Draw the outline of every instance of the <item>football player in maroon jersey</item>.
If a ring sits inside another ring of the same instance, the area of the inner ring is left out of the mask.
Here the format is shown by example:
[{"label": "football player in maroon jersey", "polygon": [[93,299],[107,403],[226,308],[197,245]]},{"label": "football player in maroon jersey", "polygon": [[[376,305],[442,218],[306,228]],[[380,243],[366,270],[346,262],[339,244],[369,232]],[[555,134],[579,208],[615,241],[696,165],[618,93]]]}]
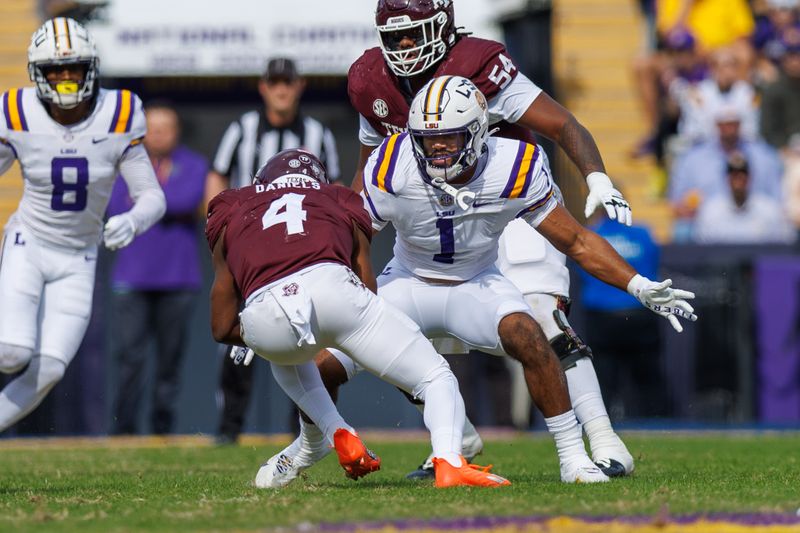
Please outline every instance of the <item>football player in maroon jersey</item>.
[{"label": "football player in maroon jersey", "polygon": [[455,377],[446,363],[411,320],[375,294],[376,282],[370,265],[369,242],[372,234],[371,221],[359,195],[346,188],[328,185],[324,166],[314,154],[296,149],[277,153],[258,171],[253,185],[221,192],[209,205],[206,235],[213,254],[215,277],[211,292],[211,327],[215,341],[247,347],[272,362],[273,375],[285,392],[320,430],[327,445],[306,463],[299,454],[277,454],[261,467],[254,481],[259,488],[280,488],[334,447],[347,476],[356,479],[380,468],[380,460],[365,447],[352,428],[341,418],[323,385],[313,357],[323,346],[334,346],[346,351],[367,369],[415,397],[426,400],[425,422],[431,432],[437,487],[468,485],[494,487],[511,484],[505,479],[468,464],[461,454],[461,435],[464,424],[464,406]]},{"label": "football player in maroon jersey", "polygon": [[[498,128],[497,135],[532,142],[534,131],[556,141],[585,177],[589,190],[585,211],[587,217],[602,205],[609,217],[627,225],[632,224],[630,207],[608,178],[597,144],[589,131],[569,112],[519,71],[501,43],[469,36],[455,26],[453,0],[378,0],[375,19],[381,46],[367,50],[351,67],[348,76],[348,89],[351,102],[360,115],[360,160],[353,187],[361,190],[363,167],[371,152],[386,136],[405,130],[410,103],[417,91],[432,78],[444,75],[459,75],[470,79],[487,98],[491,127]],[[570,326],[563,311],[568,309],[569,277],[564,257],[544,243],[545,258],[521,264],[508,260],[507,248],[532,246],[531,241],[542,238],[528,227],[530,235],[514,235],[508,230],[502,239],[498,267],[526,295],[547,338],[564,366],[575,411],[589,438],[593,458],[605,473],[612,477],[630,474],[634,468],[633,458],[614,431],[608,418],[591,358],[591,351]],[[483,443],[468,420],[464,435],[464,453],[468,456],[480,452]],[[346,379],[334,363],[323,360],[323,378],[332,385]],[[432,475],[430,457],[411,477]]]}]

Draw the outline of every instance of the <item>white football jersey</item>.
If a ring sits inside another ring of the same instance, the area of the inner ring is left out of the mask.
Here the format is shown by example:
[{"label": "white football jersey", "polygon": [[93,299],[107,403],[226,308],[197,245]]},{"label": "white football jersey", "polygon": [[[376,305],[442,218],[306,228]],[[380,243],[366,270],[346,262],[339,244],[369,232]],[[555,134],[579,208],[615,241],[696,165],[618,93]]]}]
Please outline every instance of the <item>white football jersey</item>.
[{"label": "white football jersey", "polygon": [[540,147],[516,140],[491,137],[487,142],[488,154],[479,159],[476,175],[466,184],[460,187],[476,194],[475,200],[466,211],[456,205],[452,196],[431,185],[423,175],[413,154],[412,142],[407,133],[390,136],[373,152],[364,169],[364,186],[362,194],[377,231],[391,221],[397,234],[394,250],[395,258],[415,275],[425,278],[462,281],[470,279],[492,265],[497,257],[498,240],[507,223],[516,218],[522,218],[535,227],[556,207],[559,197]]},{"label": "white football jersey", "polygon": [[[82,249],[98,243],[106,208],[118,170],[119,161],[128,148],[141,142],[146,130],[141,101],[134,93],[126,90],[99,90],[94,110],[84,121],[65,127],[50,117],[44,104],[38,99],[34,87],[7,91],[0,101],[0,143],[9,147],[20,164],[24,180],[23,196],[14,216],[42,242],[59,248]],[[4,162],[0,160],[0,168],[5,168]]]}]

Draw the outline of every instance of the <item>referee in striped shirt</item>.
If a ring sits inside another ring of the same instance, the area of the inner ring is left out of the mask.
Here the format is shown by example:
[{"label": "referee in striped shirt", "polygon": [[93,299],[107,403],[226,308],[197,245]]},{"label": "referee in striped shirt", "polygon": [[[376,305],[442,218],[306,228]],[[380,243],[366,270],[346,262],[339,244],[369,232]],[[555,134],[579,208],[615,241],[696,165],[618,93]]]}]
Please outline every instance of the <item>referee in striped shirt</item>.
[{"label": "referee in striped shirt", "polygon": [[[305,87],[305,80],[299,75],[294,62],[286,58],[275,58],[270,60],[258,86],[264,105],[263,109],[247,112],[229,125],[220,142],[206,181],[205,199],[206,204],[219,193],[228,188],[250,185],[257,170],[272,156],[285,149],[301,148],[316,154],[326,166],[328,177],[333,181],[340,177],[339,163],[334,139],[330,130],[318,121],[299,112],[299,102]],[[253,366],[235,365],[228,355],[229,347],[223,362],[220,380],[222,413],[216,441],[221,444],[236,442],[244,424],[244,418],[250,399],[253,381]]]}]

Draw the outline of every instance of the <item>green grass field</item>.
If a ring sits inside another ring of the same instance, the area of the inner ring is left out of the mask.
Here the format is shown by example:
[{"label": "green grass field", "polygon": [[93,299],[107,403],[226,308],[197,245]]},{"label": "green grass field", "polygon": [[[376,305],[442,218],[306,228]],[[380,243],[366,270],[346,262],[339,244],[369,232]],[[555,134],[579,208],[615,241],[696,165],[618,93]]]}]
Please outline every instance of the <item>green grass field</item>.
[{"label": "green grass field", "polygon": [[638,433],[625,438],[638,463],[635,476],[602,485],[576,486],[560,484],[553,442],[545,436],[489,441],[478,463],[494,463],[494,471],[511,479],[513,486],[503,489],[462,489],[436,490],[430,485],[406,481],[403,476],[427,454],[427,442],[395,442],[365,438],[383,460],[383,470],[354,483],[344,477],[333,454],[307,473],[306,477],[280,492],[257,490],[250,484],[261,462],[281,448],[276,445],[219,447],[98,447],[16,441],[0,443],[0,530],[50,531],[57,530],[106,531],[189,531],[230,529],[251,530],[311,524],[432,517],[554,515],[612,515],[619,516],[718,512],[749,513],[794,513],[800,506],[800,434],[749,435],[682,435]]}]

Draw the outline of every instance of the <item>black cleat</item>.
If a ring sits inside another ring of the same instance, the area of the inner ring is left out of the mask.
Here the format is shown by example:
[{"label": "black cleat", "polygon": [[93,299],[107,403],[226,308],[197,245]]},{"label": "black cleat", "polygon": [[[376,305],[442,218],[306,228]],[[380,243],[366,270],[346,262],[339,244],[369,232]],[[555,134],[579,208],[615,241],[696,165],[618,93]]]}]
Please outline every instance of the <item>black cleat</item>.
[{"label": "black cleat", "polygon": [[407,479],[416,481],[433,480],[435,476],[434,468],[432,464],[421,464],[417,469],[407,474],[406,477]]},{"label": "black cleat", "polygon": [[594,463],[602,470],[602,472],[610,478],[623,477],[627,475],[625,468],[621,463],[613,459],[608,458]]}]

